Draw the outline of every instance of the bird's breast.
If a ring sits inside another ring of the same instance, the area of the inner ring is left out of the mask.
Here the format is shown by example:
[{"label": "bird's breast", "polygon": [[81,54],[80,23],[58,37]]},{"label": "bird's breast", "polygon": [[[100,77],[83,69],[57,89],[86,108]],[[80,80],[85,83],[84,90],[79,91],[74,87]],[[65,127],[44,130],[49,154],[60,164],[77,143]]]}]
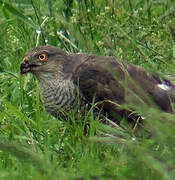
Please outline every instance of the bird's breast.
[{"label": "bird's breast", "polygon": [[83,111],[85,104],[85,103],[82,99],[77,87],[71,82],[69,81],[61,81],[53,82],[51,80],[49,84],[48,84],[40,85],[41,92],[41,96],[43,103],[44,106],[47,112],[56,117],[57,117],[61,114],[70,112],[71,111],[77,112],[79,110]]}]

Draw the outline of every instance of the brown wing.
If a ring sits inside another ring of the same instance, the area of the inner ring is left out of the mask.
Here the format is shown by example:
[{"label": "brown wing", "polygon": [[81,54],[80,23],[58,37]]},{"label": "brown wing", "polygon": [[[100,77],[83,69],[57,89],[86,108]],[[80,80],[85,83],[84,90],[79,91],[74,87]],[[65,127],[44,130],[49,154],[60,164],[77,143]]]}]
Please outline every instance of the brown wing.
[{"label": "brown wing", "polygon": [[125,103],[125,88],[122,83],[125,79],[125,73],[122,68],[123,68],[123,64],[121,64],[111,57],[94,57],[86,61],[79,66],[77,68],[75,72],[74,73],[74,82],[78,85],[81,92],[85,98],[87,100],[91,103],[94,99],[92,98],[95,98],[95,102],[99,102],[100,100],[101,104],[97,107],[101,108],[103,108],[103,113],[105,114],[107,113],[109,118],[115,122],[120,123],[120,117],[127,113],[127,115],[131,113],[132,112],[127,109],[122,109],[117,106]]},{"label": "brown wing", "polygon": [[96,97],[96,101],[99,101],[107,99],[113,101],[117,103],[122,104],[126,101],[127,96],[132,96],[128,94],[132,94],[134,93],[138,96],[144,100],[144,94],[148,95],[153,96],[155,86],[160,83],[160,80],[149,74],[141,68],[128,63],[124,61],[118,61],[113,57],[97,57],[95,56],[85,61],[78,66],[74,72],[73,78],[75,83],[78,84],[81,91],[86,98],[91,102],[95,94]]},{"label": "brown wing", "polygon": [[[109,58],[102,59],[98,59],[101,57],[92,57],[94,58],[89,60],[83,63],[79,66],[77,68],[74,73],[74,82],[79,86],[80,90],[86,99],[91,102],[95,95],[95,100],[98,101],[102,101],[106,99],[113,101],[120,104],[124,103],[125,95],[125,90],[120,83],[121,80],[124,80],[125,76],[124,73],[121,68],[119,63],[115,62]],[[116,79],[113,75],[113,73],[114,69],[117,77]]]},{"label": "brown wing", "polygon": [[91,103],[95,95],[95,102],[104,101],[103,106],[103,110],[108,113],[108,115],[113,117],[115,116],[122,115],[127,112],[127,114],[131,112],[129,109],[122,109],[118,108],[117,104],[131,103],[132,100],[132,104],[137,103],[141,100],[145,102],[149,103],[148,95],[153,97],[154,91],[155,86],[159,83],[157,79],[145,72],[143,69],[125,62],[118,61],[113,57],[95,57],[95,56],[79,65],[74,72],[73,79],[74,77],[74,83],[78,85],[81,92],[84,95],[85,99]]}]

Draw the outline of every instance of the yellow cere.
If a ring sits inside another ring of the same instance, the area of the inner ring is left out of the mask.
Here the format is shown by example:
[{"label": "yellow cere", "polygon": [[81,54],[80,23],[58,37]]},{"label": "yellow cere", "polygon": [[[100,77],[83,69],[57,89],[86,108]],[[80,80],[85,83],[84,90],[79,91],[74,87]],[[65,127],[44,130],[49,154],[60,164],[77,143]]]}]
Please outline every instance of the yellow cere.
[{"label": "yellow cere", "polygon": [[24,57],[23,61],[27,63],[29,61],[27,57]]}]

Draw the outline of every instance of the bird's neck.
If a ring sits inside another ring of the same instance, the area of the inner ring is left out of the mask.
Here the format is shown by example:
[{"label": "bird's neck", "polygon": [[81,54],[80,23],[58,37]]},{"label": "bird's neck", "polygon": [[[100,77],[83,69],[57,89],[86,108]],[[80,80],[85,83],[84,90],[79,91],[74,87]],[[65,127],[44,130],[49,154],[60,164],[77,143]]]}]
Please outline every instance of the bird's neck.
[{"label": "bird's neck", "polygon": [[34,74],[39,82],[44,83],[52,81],[52,80],[55,81],[55,79],[62,81],[64,78],[64,74],[62,72],[56,71],[53,72],[49,71],[44,71],[40,72],[34,72]]},{"label": "bird's neck", "polygon": [[70,79],[66,79],[62,74],[48,74],[46,75],[41,77],[37,77],[40,86],[41,94],[45,101],[48,98],[47,95],[51,95],[54,99],[58,94],[60,97],[61,93],[66,94],[70,89],[74,90],[76,88],[75,86]]},{"label": "bird's neck", "polygon": [[61,73],[48,73],[41,76],[38,76],[37,79],[38,79],[41,90],[41,92],[44,91],[42,92],[49,90],[53,89],[52,90],[52,92],[55,91],[57,91],[57,89],[64,89],[62,90],[66,91],[70,88],[75,89],[75,87],[73,83],[69,78],[65,78],[63,74]]}]

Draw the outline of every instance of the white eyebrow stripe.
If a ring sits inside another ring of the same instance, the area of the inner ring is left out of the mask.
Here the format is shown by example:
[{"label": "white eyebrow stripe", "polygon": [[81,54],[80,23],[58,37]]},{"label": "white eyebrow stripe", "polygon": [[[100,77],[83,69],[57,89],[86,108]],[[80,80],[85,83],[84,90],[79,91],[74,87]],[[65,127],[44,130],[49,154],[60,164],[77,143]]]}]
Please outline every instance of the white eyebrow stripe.
[{"label": "white eyebrow stripe", "polygon": [[158,84],[157,86],[162,89],[166,91],[170,90],[171,88],[168,86],[164,84]]}]

